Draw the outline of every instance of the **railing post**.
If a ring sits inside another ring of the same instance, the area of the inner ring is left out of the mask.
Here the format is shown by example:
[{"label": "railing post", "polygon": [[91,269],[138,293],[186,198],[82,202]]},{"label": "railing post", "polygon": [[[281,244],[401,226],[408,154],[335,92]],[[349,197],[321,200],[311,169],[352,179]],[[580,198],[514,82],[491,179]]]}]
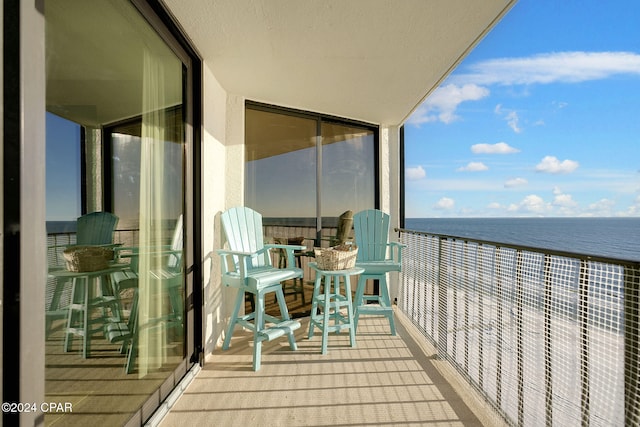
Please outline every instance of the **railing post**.
[{"label": "railing post", "polygon": [[[482,271],[484,246],[479,244],[478,251],[478,258],[477,265],[479,265],[477,283],[479,299],[478,306],[478,325],[484,325],[484,296],[485,292]],[[479,333],[478,338],[479,342],[478,347],[479,368],[478,377],[478,382],[480,389],[484,389],[484,334]]]},{"label": "railing post", "polygon": [[465,281],[464,290],[464,329],[465,333],[464,340],[464,372],[468,374],[469,372],[469,349],[470,327],[470,318],[469,313],[471,285],[470,287],[469,271],[471,270],[469,266],[469,249],[470,245],[466,240],[464,243],[464,272],[465,276],[464,283]]},{"label": "railing post", "polygon": [[625,425],[629,426],[636,425],[640,425],[640,405],[637,404],[640,397],[639,389],[640,379],[640,346],[638,339],[640,332],[640,270],[629,267],[624,267],[624,373]]},{"label": "railing post", "polygon": [[517,379],[518,401],[518,426],[524,426],[524,353],[523,330],[524,325],[523,318],[524,290],[523,270],[524,266],[524,258],[522,250],[518,250],[516,261],[516,302],[515,317],[517,338]]},{"label": "railing post", "polygon": [[551,256],[548,254],[544,254],[544,295],[543,304],[544,326],[544,350],[545,382],[545,417],[547,426],[553,425],[553,404],[552,351],[551,314],[552,300],[552,273]]},{"label": "railing post", "polygon": [[459,284],[458,279],[458,272],[457,263],[459,260],[457,248],[457,240],[452,241],[451,256],[451,266],[452,276],[450,282],[452,290],[452,326],[451,330],[453,331],[452,336],[452,342],[451,353],[454,360],[456,360],[457,350],[458,322],[458,288]]},{"label": "railing post", "polygon": [[446,238],[439,238],[438,258],[439,257],[438,263],[439,267],[437,276],[438,290],[438,354],[441,359],[445,359],[447,352],[447,288],[445,285],[443,278],[443,270],[447,267],[443,265],[444,253],[444,249]]},{"label": "railing post", "polygon": [[504,326],[503,317],[503,301],[504,293],[502,279],[502,264],[501,247],[497,247],[496,250],[495,264],[496,272],[495,274],[496,280],[497,317],[496,322],[496,403],[500,408],[502,405],[502,369],[503,347],[503,330]]},{"label": "railing post", "polygon": [[579,284],[578,318],[580,334],[580,365],[581,387],[581,403],[582,427],[588,427],[590,423],[590,400],[589,357],[589,320],[588,316],[589,302],[589,266],[587,260],[581,260],[580,265]]}]

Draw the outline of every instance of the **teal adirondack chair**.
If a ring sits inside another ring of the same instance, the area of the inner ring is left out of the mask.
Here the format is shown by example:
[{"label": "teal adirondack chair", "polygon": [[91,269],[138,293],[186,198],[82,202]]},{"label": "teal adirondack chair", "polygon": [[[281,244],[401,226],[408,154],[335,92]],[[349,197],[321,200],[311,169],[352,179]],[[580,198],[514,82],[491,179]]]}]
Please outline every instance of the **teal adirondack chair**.
[{"label": "teal adirondack chair", "polygon": [[[388,286],[386,277],[388,272],[401,271],[401,250],[404,245],[394,242],[389,242],[389,215],[379,210],[364,210],[354,215],[354,228],[356,243],[358,250],[356,266],[366,269],[359,277],[354,303],[355,307],[354,323],[356,331],[360,315],[382,315],[388,318],[392,335],[396,334],[392,308],[389,296]],[[377,295],[365,295],[365,288],[367,279],[379,279],[379,291]]]},{"label": "teal adirondack chair", "polygon": [[[109,212],[98,211],[84,215],[78,218],[76,224],[76,245],[113,245],[113,238],[115,229],[119,220],[118,216]],[[68,306],[61,307],[61,300],[65,287],[68,283],[66,279],[56,279],[51,299],[46,310],[46,322],[45,329],[47,337],[50,332],[52,322],[57,319],[67,317],[68,311]],[[113,301],[107,304],[117,313],[117,308],[114,295]]]},{"label": "teal adirondack chair", "polygon": [[82,216],[77,219],[76,245],[104,245],[113,244],[113,234],[118,222],[118,217],[112,213],[108,212],[94,212]]},{"label": "teal adirondack chair", "polygon": [[[253,371],[259,370],[261,363],[261,347],[263,341],[269,341],[287,334],[291,350],[297,350],[297,345],[293,332],[301,326],[297,320],[290,320],[281,281],[302,277],[303,271],[294,264],[294,250],[304,250],[305,246],[293,245],[271,244],[265,245],[263,238],[262,216],[250,208],[236,207],[221,213],[221,221],[226,237],[229,249],[217,250],[221,257],[222,281],[223,285],[239,289],[223,345],[223,351],[229,348],[232,335],[236,325],[240,325],[254,332]],[[271,316],[265,313],[265,295],[275,291],[280,311],[281,317]],[[288,262],[286,268],[278,268],[272,265],[270,253],[272,249],[285,249]],[[256,300],[254,312],[244,315],[239,314],[245,300],[245,293],[253,294]]]}]

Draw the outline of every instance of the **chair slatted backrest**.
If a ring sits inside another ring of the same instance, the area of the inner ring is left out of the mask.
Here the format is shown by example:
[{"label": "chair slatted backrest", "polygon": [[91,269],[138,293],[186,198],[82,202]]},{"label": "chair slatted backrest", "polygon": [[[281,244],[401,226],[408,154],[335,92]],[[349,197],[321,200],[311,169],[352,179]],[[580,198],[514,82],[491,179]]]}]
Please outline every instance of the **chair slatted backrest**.
[{"label": "chair slatted backrest", "polygon": [[76,244],[81,245],[96,245],[109,244],[113,243],[113,234],[119,219],[117,216],[109,212],[94,212],[82,216],[77,219]]},{"label": "chair slatted backrest", "polygon": [[359,212],[354,215],[354,228],[356,243],[358,247],[357,262],[378,261],[386,260],[387,256],[387,247],[389,235],[389,215],[379,210],[372,209]]},{"label": "chair slatted backrest", "polygon": [[[235,207],[226,211],[221,214],[221,220],[230,250],[251,253],[264,249],[262,217],[258,212],[246,207]],[[253,259],[249,268],[253,268],[271,265],[270,258],[267,253],[265,256],[261,256]]]},{"label": "chair slatted backrest", "polygon": [[348,240],[352,229],[353,223],[353,213],[351,210],[347,210],[339,216],[338,220],[337,229],[335,240],[330,243],[330,246],[342,245]]}]

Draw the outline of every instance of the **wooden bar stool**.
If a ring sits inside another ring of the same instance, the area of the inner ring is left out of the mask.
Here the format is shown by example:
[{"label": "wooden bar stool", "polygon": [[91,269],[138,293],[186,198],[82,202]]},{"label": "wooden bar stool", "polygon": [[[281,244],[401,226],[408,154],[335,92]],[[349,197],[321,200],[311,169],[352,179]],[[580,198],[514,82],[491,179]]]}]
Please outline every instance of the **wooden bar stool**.
[{"label": "wooden bar stool", "polygon": [[[348,269],[331,271],[318,269],[317,263],[309,263],[309,265],[316,273],[310,319],[308,339],[313,338],[315,326],[322,331],[322,339],[321,354],[327,354],[328,335],[330,331],[338,333],[344,329],[349,329],[350,347],[356,347],[354,316],[350,280],[350,276],[361,274],[365,269],[356,267]],[[344,279],[344,294],[341,293],[340,279]],[[324,289],[322,294],[320,290],[324,278]],[[346,308],[346,315],[342,312]]]}]

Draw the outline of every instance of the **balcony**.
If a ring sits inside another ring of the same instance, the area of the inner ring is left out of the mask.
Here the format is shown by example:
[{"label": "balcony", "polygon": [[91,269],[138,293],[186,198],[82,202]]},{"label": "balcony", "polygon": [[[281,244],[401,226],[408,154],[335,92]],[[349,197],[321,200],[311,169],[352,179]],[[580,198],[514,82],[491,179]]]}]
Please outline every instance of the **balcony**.
[{"label": "balcony", "polygon": [[640,281],[640,263],[403,230],[399,240],[407,245],[399,287],[396,315],[401,326],[398,337],[388,336],[384,322],[373,317],[361,322],[357,349],[350,349],[345,337],[333,337],[328,356],[319,356],[319,342],[306,340],[306,322],[298,332],[299,350],[292,354],[284,344],[275,344],[265,349],[264,368],[258,373],[251,372],[248,336],[236,338],[229,352],[215,351],[192,385],[166,418],[168,423],[212,419],[242,421],[248,425],[265,421],[295,425],[408,424],[437,423],[469,425],[637,425],[640,412],[638,382],[638,308]]},{"label": "balcony", "polygon": [[[640,414],[638,330],[639,318],[640,262],[635,262],[405,230],[399,230],[399,240],[406,245],[403,255],[403,271],[400,275],[396,313],[398,336],[391,337],[385,320],[369,316],[361,319],[355,348],[349,348],[347,335],[330,337],[328,355],[320,355],[320,336],[307,340],[308,318],[302,318],[303,327],[296,332],[299,350],[291,353],[285,340],[264,343],[262,368],[258,373],[251,370],[250,334],[235,333],[229,351],[215,350],[164,420],[165,425],[239,424],[244,425],[342,425],[371,424],[517,425],[522,426],[553,425],[614,426],[639,425]],[[265,227],[265,234],[280,237],[313,236],[314,229]]]}]

